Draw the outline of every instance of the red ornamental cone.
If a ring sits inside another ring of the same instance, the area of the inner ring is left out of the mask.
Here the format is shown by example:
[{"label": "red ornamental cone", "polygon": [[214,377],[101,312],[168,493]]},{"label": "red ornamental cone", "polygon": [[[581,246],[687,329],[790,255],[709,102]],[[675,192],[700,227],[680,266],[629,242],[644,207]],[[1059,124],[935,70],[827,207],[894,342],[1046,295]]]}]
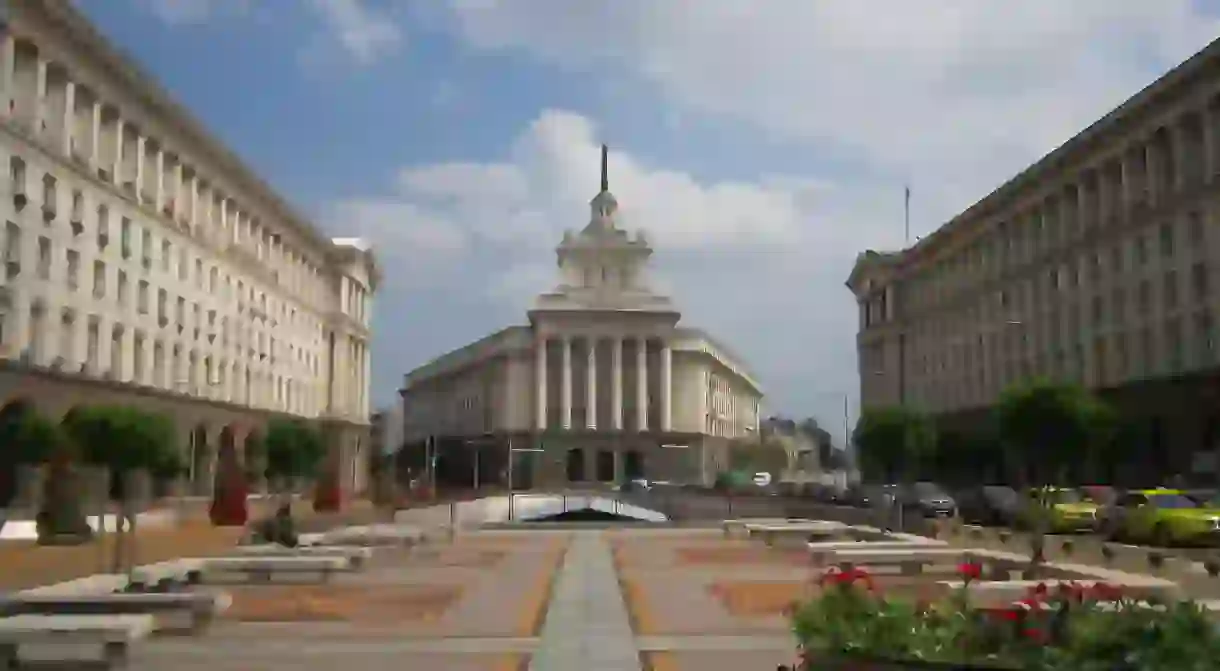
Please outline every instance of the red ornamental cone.
[{"label": "red ornamental cone", "polygon": [[216,488],[209,512],[212,523],[216,526],[244,526],[248,520],[247,497],[248,492],[245,479],[236,467],[226,464]]}]

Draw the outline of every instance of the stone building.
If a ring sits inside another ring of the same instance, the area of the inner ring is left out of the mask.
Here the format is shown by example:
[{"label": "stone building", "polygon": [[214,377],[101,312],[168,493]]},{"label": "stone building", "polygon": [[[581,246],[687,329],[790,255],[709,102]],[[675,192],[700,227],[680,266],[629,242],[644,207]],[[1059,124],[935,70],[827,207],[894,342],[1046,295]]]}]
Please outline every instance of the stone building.
[{"label": "stone building", "polygon": [[348,488],[362,490],[365,468],[356,465],[367,445],[370,314],[378,273],[372,256],[360,240],[325,238],[121,53],[66,0],[7,1],[0,33],[0,238],[0,404],[9,410],[29,406],[55,418],[84,404],[133,404],[168,413],[176,422],[195,494],[209,494],[219,456],[240,458],[246,439],[278,415],[320,421]]},{"label": "stone building", "polygon": [[1080,383],[1112,400],[1123,413],[1124,438],[1140,455],[1131,468],[1153,479],[1169,473],[1214,472],[1220,433],[1220,378],[1217,366],[1216,316],[1220,303],[1220,46],[1216,41],[907,250],[861,253],[847,283],[859,302],[859,369],[863,406],[911,403],[962,429],[980,426],[1001,390],[1022,379],[1041,376]]},{"label": "stone building", "polygon": [[538,296],[525,325],[511,326],[447,354],[407,374],[401,392],[404,415],[404,440],[416,455],[417,471],[434,462],[437,479],[457,483],[506,481],[512,454],[513,485],[519,487],[578,482],[609,482],[640,478],[709,482],[725,464],[728,440],[757,435],[761,387],[740,359],[701,330],[679,325],[680,312],[670,299],[651,290],[646,273],[653,250],[642,233],[630,234],[617,226],[618,203],[609,190],[603,146],[602,187],[591,203],[591,219],[581,232],[566,232],[556,251],[561,278],[556,289]]}]

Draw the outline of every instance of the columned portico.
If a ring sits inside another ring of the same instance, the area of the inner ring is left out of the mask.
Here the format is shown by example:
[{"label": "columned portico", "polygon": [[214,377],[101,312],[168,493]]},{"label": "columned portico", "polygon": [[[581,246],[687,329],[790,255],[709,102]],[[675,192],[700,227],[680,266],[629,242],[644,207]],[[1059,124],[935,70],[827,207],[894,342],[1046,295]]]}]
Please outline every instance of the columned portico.
[{"label": "columned portico", "polygon": [[[636,411],[637,418],[633,428],[637,432],[653,430],[672,431],[672,348],[666,340],[659,339],[660,366],[654,371],[648,365],[649,341],[657,341],[647,336],[558,335],[553,337],[538,337],[534,344],[535,429],[542,430],[561,428],[568,431],[577,428],[591,431],[602,430],[624,431],[624,401],[625,371],[623,366],[624,350],[630,343],[635,352]],[[557,343],[561,352],[558,375],[561,382],[559,427],[548,426],[548,380],[552,375],[548,353],[550,343]],[[576,389],[573,353],[578,344],[585,349],[586,363],[583,389]],[[611,361],[606,381],[598,372],[598,343],[609,341]],[[598,399],[607,384],[609,388],[609,421],[599,422]],[[652,388],[659,388],[660,417],[650,424],[648,410]],[[582,403],[586,410],[584,427],[573,426],[573,409]]]}]

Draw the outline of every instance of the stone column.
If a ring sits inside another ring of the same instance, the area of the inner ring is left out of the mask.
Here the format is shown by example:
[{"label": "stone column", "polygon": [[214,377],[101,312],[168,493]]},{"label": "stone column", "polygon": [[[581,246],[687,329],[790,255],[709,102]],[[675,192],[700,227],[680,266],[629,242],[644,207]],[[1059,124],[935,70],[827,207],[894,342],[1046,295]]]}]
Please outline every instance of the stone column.
[{"label": "stone column", "polygon": [[95,101],[92,107],[90,134],[91,140],[90,145],[89,166],[91,171],[95,174],[99,166],[100,154],[101,128],[101,123],[103,107],[101,101]]},{"label": "stone column", "polygon": [[645,431],[648,427],[648,395],[647,372],[647,338],[638,338],[637,343],[636,357],[637,373],[637,423],[639,431]]},{"label": "stone column", "polygon": [[47,86],[47,76],[48,62],[40,56],[37,61],[36,69],[36,96],[34,102],[34,115],[31,128],[35,136],[43,135],[42,126],[45,117]]},{"label": "stone column", "polygon": [[598,337],[591,336],[586,339],[587,346],[586,385],[586,428],[594,431],[597,427],[597,358],[596,353],[598,342]]},{"label": "stone column", "polygon": [[153,207],[159,214],[164,206],[164,157],[165,153],[163,147],[158,147],[154,163]]},{"label": "stone column", "polygon": [[64,109],[62,119],[61,139],[62,143],[61,148],[63,154],[70,157],[72,152],[72,140],[75,133],[75,113],[76,83],[69,81],[65,83],[64,98]]},{"label": "stone column", "polygon": [[114,161],[111,172],[111,181],[116,185],[121,186],[120,171],[123,164],[125,123],[122,117],[116,119],[113,129],[115,150],[114,157]]},{"label": "stone column", "polygon": [[620,432],[623,428],[623,385],[622,354],[624,342],[622,337],[615,337],[612,342],[611,401],[612,423],[611,428]]},{"label": "stone column", "polygon": [[672,348],[668,342],[662,341],[660,367],[660,383],[661,387],[660,410],[661,415],[660,424],[661,430],[667,432],[672,430],[671,404],[672,400]]},{"label": "stone column", "polygon": [[5,98],[5,103],[0,110],[0,114],[6,117],[10,116],[10,104],[15,95],[14,82],[16,55],[16,41],[12,33],[5,33],[0,44],[0,82]]},{"label": "stone column", "polygon": [[572,347],[573,343],[571,337],[565,335],[562,339],[562,369],[561,392],[561,416],[563,429],[568,430],[572,429]]},{"label": "stone column", "polygon": [[135,197],[137,201],[143,204],[147,204],[144,187],[145,175],[146,144],[147,140],[145,136],[141,135],[137,137],[135,145],[135,175],[134,179],[135,191]]}]

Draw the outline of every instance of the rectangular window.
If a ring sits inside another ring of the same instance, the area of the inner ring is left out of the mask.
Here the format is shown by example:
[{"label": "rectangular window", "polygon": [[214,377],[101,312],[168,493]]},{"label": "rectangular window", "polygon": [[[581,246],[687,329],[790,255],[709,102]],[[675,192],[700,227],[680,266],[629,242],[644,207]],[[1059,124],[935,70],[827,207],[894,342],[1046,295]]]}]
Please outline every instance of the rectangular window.
[{"label": "rectangular window", "polygon": [[1172,310],[1176,308],[1178,303],[1178,289],[1176,272],[1172,271],[1165,272],[1163,283],[1163,307],[1167,310]]},{"label": "rectangular window", "polygon": [[66,255],[67,265],[67,284],[71,290],[76,290],[79,286],[80,264],[80,254],[75,250],[68,250]]},{"label": "rectangular window", "polygon": [[1208,268],[1204,262],[1197,262],[1192,266],[1191,273],[1191,278],[1192,292],[1195,300],[1199,302],[1206,302],[1209,286]]},{"label": "rectangular window", "polygon": [[1160,226],[1159,233],[1160,249],[1162,257],[1172,257],[1174,253],[1174,231],[1171,223],[1165,223]]},{"label": "rectangular window", "polygon": [[171,271],[172,257],[172,243],[168,240],[163,240],[161,244],[161,268],[163,272],[168,273]]},{"label": "rectangular window", "polygon": [[126,272],[122,270],[118,270],[117,292],[116,299],[119,305],[127,305],[128,281]]},{"label": "rectangular window", "polygon": [[106,295],[106,287],[105,262],[98,260],[93,263],[93,295],[95,299],[103,299]]},{"label": "rectangular window", "polygon": [[132,254],[132,225],[131,220],[126,217],[121,217],[120,232],[121,254],[122,259],[127,260],[131,258]]},{"label": "rectangular window", "polygon": [[149,310],[150,294],[150,284],[145,280],[138,281],[137,296],[137,309],[140,314],[148,314]]},{"label": "rectangular window", "polygon": [[45,280],[49,280],[50,276],[52,260],[52,243],[49,237],[40,236],[38,240],[38,254],[37,275],[38,279]]}]

